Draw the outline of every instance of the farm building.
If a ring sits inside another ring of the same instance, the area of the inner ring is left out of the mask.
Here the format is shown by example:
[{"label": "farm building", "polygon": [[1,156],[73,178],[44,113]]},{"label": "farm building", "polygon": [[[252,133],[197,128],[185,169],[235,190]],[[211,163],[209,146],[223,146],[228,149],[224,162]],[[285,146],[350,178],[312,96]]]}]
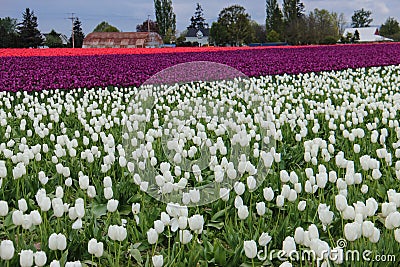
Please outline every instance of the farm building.
[{"label": "farm building", "polygon": [[354,36],[355,32],[358,31],[360,38],[361,39],[357,41],[360,42],[378,42],[389,41],[393,41],[393,40],[379,35],[379,29],[375,27],[365,27],[361,28],[346,28],[343,34],[344,38],[345,37],[350,33]]},{"label": "farm building", "polygon": [[158,33],[152,32],[92,32],[85,37],[83,44],[83,48],[143,48],[158,47],[162,46],[163,42],[162,38]]},{"label": "farm building", "polygon": [[188,42],[192,43],[196,42],[199,43],[200,46],[207,45],[209,44],[209,40],[210,30],[207,26],[207,28],[202,28],[196,29],[198,28],[193,28],[189,27],[187,32],[185,41]]}]

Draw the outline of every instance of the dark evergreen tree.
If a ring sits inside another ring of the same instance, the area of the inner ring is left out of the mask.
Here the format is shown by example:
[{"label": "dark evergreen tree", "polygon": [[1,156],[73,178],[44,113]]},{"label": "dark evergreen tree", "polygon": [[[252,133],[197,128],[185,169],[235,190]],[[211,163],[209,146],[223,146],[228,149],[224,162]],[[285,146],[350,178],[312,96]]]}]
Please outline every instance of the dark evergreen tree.
[{"label": "dark evergreen tree", "polygon": [[208,24],[205,21],[203,10],[200,4],[198,2],[197,5],[196,10],[194,16],[191,17],[191,23],[189,27],[190,28],[194,28],[199,29],[204,28],[208,28]]},{"label": "dark evergreen tree", "polygon": [[42,44],[43,43],[43,39],[41,34],[37,27],[38,27],[37,18],[34,14],[33,10],[32,13],[29,8],[26,8],[25,12],[23,14],[23,21],[18,26],[19,37],[22,48],[23,47],[27,48],[32,47],[36,48]]},{"label": "dark evergreen tree", "polygon": [[[77,48],[81,48],[83,44],[83,39],[84,41],[85,36],[82,30],[82,24],[78,17],[74,22],[74,26],[73,28],[74,34],[74,47]],[[72,34],[69,40],[69,46],[72,47]]]},{"label": "dark evergreen tree", "polygon": [[176,29],[176,16],[173,10],[172,1],[173,0],[154,0],[155,10],[156,20],[159,30],[159,34],[164,38],[166,37],[167,33],[173,32],[171,33],[175,35]]},{"label": "dark evergreen tree", "polygon": [[354,41],[356,42],[360,40],[360,35],[358,30],[357,29],[354,33]]}]

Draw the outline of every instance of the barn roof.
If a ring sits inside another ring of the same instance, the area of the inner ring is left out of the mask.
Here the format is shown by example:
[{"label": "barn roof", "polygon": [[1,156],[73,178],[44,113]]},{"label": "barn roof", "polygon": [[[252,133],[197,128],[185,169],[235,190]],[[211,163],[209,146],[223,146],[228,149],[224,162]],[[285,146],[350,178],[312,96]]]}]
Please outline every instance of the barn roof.
[{"label": "barn roof", "polygon": [[187,32],[186,37],[197,37],[197,33],[200,31],[201,32],[203,37],[208,37],[210,34],[210,29],[208,28],[201,28],[197,29],[195,28],[191,28],[189,27]]},{"label": "barn roof", "polygon": [[393,40],[379,35],[379,31],[378,28],[374,27],[364,27],[362,28],[346,28],[343,34],[344,37],[346,37],[347,33],[350,33],[354,35],[354,34],[356,30],[359,32],[360,40],[357,42],[370,42],[389,41],[393,41]]},{"label": "barn roof", "polygon": [[92,32],[85,37],[83,45],[85,47],[156,47],[164,44],[160,35],[154,32]]}]

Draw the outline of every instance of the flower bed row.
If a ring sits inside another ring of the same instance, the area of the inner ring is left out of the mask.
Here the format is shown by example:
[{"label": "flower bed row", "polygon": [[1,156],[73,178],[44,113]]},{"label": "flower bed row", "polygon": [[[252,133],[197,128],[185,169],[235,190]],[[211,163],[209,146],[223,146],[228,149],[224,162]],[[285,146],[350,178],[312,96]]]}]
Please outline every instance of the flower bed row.
[{"label": "flower bed row", "polygon": [[119,55],[67,56],[39,57],[0,57],[0,90],[13,91],[21,90],[28,91],[34,91],[59,88],[63,89],[85,87],[102,87],[111,85],[120,86],[138,86],[155,74],[162,70],[180,63],[196,61],[210,61],[225,64],[239,70],[249,76],[255,76],[286,73],[293,74],[308,72],[317,72],[327,70],[337,70],[351,68],[400,64],[400,44],[378,44],[374,45],[330,46],[275,49],[260,49],[194,53],[190,52],[155,54]]},{"label": "flower bed row", "polygon": [[[103,55],[126,54],[153,54],[170,53],[193,52],[207,52],[226,51],[247,50],[251,50],[264,49],[267,47],[180,47],[176,48],[108,48],[89,48],[77,49],[65,48],[43,49],[0,49],[0,57],[18,56],[19,57],[44,56],[70,56],[93,55]],[[294,48],[298,46],[272,46],[266,48],[275,48],[279,49],[286,48]],[[311,47],[316,47],[314,46],[308,46]]]}]

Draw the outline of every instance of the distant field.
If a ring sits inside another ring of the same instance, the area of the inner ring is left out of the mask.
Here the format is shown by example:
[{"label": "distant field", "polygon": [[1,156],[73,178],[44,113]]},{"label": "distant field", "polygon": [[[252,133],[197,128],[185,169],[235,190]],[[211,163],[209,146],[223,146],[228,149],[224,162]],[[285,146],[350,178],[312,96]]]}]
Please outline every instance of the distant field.
[{"label": "distant field", "polygon": [[382,44],[342,45],[332,46],[315,46],[264,48],[176,48],[154,49],[52,49],[0,50],[1,54],[10,56],[0,57],[0,90],[13,91],[21,90],[28,91],[37,91],[45,89],[64,89],[115,86],[139,86],[153,75],[160,71],[177,64],[195,61],[207,61],[225,64],[238,70],[251,77],[279,74],[294,74],[308,72],[315,72],[364,67],[394,65],[400,64],[400,44],[396,43]]}]

